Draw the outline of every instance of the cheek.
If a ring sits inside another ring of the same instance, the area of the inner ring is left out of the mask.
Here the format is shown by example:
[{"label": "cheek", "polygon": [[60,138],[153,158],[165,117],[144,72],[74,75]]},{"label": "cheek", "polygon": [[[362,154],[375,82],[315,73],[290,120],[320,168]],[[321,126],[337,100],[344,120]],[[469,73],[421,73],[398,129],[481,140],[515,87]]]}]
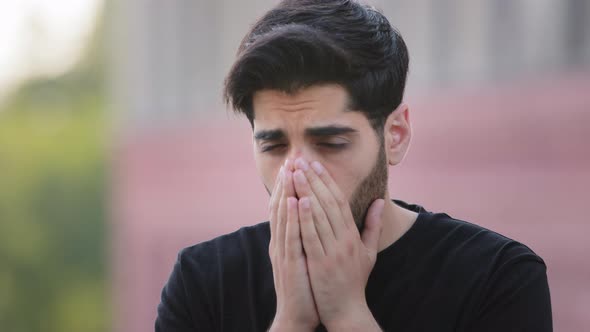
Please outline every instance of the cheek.
[{"label": "cheek", "polygon": [[347,200],[350,201],[355,191],[364,179],[368,176],[372,169],[376,160],[377,153],[373,146],[366,146],[363,148],[355,151],[351,151],[351,153],[334,159],[327,158],[322,162],[338,186],[340,190]]},{"label": "cheek", "polygon": [[338,186],[345,198],[346,198],[349,202],[355,190],[365,176],[368,171],[366,171],[364,165],[353,159],[350,159],[344,162],[335,164],[325,164],[325,166],[332,178]]},{"label": "cheek", "polygon": [[277,175],[280,168],[282,164],[281,160],[277,158],[262,158],[256,151],[254,157],[257,170],[260,177],[263,183],[268,190],[272,193],[276,180]]}]

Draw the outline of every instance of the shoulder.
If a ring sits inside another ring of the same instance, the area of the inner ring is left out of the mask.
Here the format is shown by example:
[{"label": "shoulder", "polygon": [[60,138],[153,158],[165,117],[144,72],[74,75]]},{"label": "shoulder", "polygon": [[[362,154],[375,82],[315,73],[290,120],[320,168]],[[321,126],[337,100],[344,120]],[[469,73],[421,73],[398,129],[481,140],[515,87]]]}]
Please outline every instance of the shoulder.
[{"label": "shoulder", "polygon": [[[470,303],[466,312],[469,317],[469,324],[475,324],[468,330],[487,331],[499,331],[518,326],[524,330],[549,331],[551,326],[551,308],[546,265],[543,259],[525,244],[494,231],[467,221],[456,219],[444,214],[431,214],[426,223],[432,233],[426,232],[429,244],[441,251],[435,254],[441,274],[451,278],[443,278],[449,288],[457,290],[468,289],[463,294],[466,303]],[[460,292],[454,295],[459,296]]]},{"label": "shoulder", "polygon": [[268,248],[269,227],[267,223],[261,223],[256,225],[242,228],[234,232],[185,248],[181,250],[168,281],[162,290],[161,301],[158,307],[158,317],[156,321],[156,331],[169,330],[173,325],[175,330],[180,330],[181,326],[187,330],[197,327],[207,330],[214,330],[215,323],[220,314],[218,294],[227,288],[236,287],[245,270],[252,265],[253,260],[258,262],[266,256],[257,253]]},{"label": "shoulder", "polygon": [[408,256],[412,261],[428,267],[429,273],[437,276],[447,283],[460,287],[469,284],[479,287],[487,288],[494,284],[508,280],[515,277],[534,276],[541,278],[546,275],[546,265],[543,259],[529,247],[523,243],[474,223],[454,218],[444,213],[434,213],[425,211],[420,213],[418,228],[412,239]]},{"label": "shoulder", "polygon": [[[547,267],[543,259],[525,244],[499,233],[473,223],[451,217],[443,213],[426,213],[422,227],[421,246],[422,262],[428,264],[430,272],[449,289],[455,290],[454,296],[461,298],[473,308],[469,310],[471,318],[493,317],[492,322],[499,315],[515,315],[531,308],[529,312],[536,312],[540,315],[550,315],[550,301],[547,277]],[[543,321],[541,325],[545,326],[551,324]],[[530,305],[533,301],[535,305],[534,311]],[[460,290],[470,290],[465,293]],[[487,329],[472,329],[482,331]]]},{"label": "shoulder", "polygon": [[251,226],[243,227],[236,231],[185,248],[180,251],[169,279],[163,290],[162,303],[167,298],[172,299],[185,298],[187,303],[193,303],[194,299],[207,299],[211,302],[214,297],[209,295],[226,286],[237,285],[239,279],[253,266],[265,265],[268,258],[268,246],[270,231],[268,221]]},{"label": "shoulder", "polygon": [[528,246],[518,241],[494,231],[471,222],[466,221],[454,218],[445,213],[427,213],[424,222],[426,245],[434,245],[440,248],[447,254],[451,254],[468,261],[480,261],[485,258],[488,263],[512,262],[521,261],[530,261],[545,265],[543,259],[538,255]]},{"label": "shoulder", "polygon": [[185,272],[191,272],[191,267],[210,267],[221,264],[231,266],[232,263],[236,263],[243,260],[255,252],[267,252],[270,238],[270,230],[268,222],[263,222],[255,225],[243,227],[235,231],[185,248],[181,250],[178,256],[178,262]]}]

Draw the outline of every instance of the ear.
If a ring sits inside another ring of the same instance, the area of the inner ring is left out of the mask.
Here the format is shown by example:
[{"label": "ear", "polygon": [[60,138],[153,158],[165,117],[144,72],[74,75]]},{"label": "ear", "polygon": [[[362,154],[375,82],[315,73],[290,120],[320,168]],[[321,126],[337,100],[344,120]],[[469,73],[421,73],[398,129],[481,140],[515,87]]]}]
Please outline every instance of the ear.
[{"label": "ear", "polygon": [[407,104],[402,103],[386,118],[384,129],[384,141],[386,153],[389,165],[394,166],[402,162],[409,148],[412,132],[409,114],[409,108]]}]

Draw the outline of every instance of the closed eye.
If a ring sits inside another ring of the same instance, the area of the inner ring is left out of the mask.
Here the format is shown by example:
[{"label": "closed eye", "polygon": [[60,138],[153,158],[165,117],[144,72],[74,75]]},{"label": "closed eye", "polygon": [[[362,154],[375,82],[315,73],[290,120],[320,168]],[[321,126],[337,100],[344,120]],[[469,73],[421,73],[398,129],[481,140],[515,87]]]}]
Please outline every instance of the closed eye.
[{"label": "closed eye", "polygon": [[320,142],[316,144],[321,147],[337,150],[340,149],[342,149],[348,146],[349,143],[332,143],[324,142]]},{"label": "closed eye", "polygon": [[[335,143],[323,142],[319,142],[315,145],[321,148],[333,150],[341,150],[345,148],[350,144],[348,143]],[[261,152],[278,152],[287,147],[287,144],[283,143],[279,143],[281,144],[269,144],[261,146]]]},{"label": "closed eye", "polygon": [[261,147],[261,151],[264,152],[269,152],[276,151],[279,149],[286,147],[286,144],[269,144]]}]

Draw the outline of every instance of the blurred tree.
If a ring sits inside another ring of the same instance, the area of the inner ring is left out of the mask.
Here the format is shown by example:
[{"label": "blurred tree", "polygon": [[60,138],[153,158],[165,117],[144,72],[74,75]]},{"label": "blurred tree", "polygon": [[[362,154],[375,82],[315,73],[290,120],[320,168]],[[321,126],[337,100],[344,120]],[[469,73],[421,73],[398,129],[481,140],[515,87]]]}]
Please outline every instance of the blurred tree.
[{"label": "blurred tree", "polygon": [[5,102],[0,110],[0,330],[14,332],[51,331],[106,331],[110,329],[110,313],[108,309],[107,258],[105,242],[107,231],[105,195],[106,181],[106,160],[105,137],[106,130],[105,71],[105,11],[103,11],[85,54],[74,68],[57,78],[38,78],[28,81]]}]

